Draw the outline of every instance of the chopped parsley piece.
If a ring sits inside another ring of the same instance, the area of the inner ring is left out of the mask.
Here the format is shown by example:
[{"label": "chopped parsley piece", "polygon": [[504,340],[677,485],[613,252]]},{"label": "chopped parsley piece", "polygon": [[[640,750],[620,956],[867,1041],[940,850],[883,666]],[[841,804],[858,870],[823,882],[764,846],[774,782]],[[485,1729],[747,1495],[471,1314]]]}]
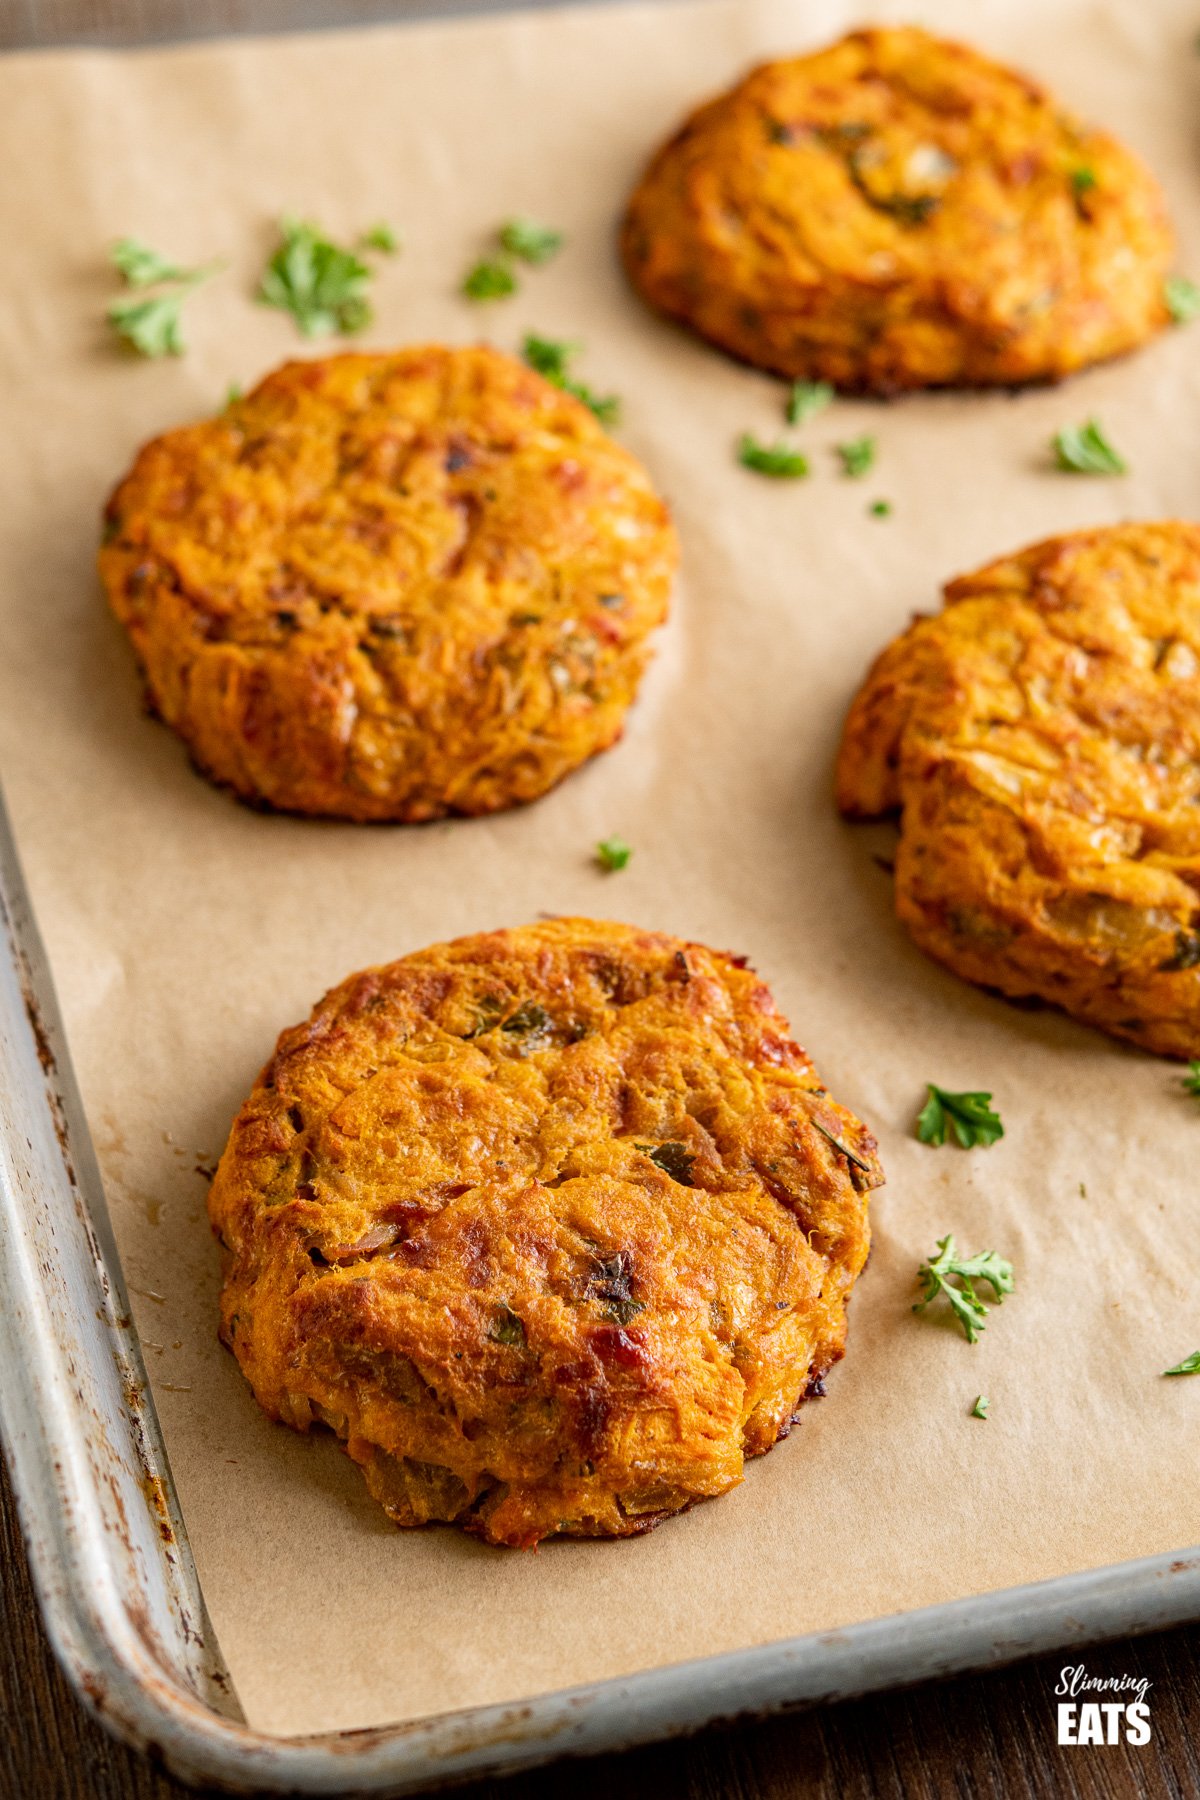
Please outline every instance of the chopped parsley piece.
[{"label": "chopped parsley piece", "polygon": [[310,223],[286,216],[280,223],[281,240],[263,274],[257,297],[262,303],[290,313],[303,336],[312,337],[354,333],[366,327],[373,315],[365,293],[372,273],[353,251],[337,246]]},{"label": "chopped parsley piece", "polygon": [[502,1303],[490,1328],[488,1334],[492,1340],[511,1347],[524,1348],[526,1343],[526,1333],[522,1320],[507,1304]]},{"label": "chopped parsley piece", "polygon": [[379,222],[367,229],[361,236],[360,247],[365,250],[373,250],[380,253],[390,255],[397,253],[401,247],[400,235],[387,222]]},{"label": "chopped parsley piece", "polygon": [[1195,1351],[1186,1357],[1178,1364],[1162,1372],[1164,1376],[1179,1376],[1200,1374],[1200,1351]]},{"label": "chopped parsley piece", "polygon": [[737,451],[738,462],[744,467],[774,479],[794,479],[809,475],[809,463],[804,454],[779,441],[774,447],[765,445],[748,433],[744,433],[739,440]]},{"label": "chopped parsley piece", "polygon": [[669,1141],[654,1145],[638,1143],[636,1149],[647,1156],[651,1162],[672,1180],[686,1187],[694,1186],[691,1171],[696,1158],[682,1142]]},{"label": "chopped parsley piece", "polygon": [[477,302],[508,297],[517,291],[517,280],[506,262],[485,259],[476,264],[463,280],[462,291],[465,296]]},{"label": "chopped parsley piece", "polygon": [[927,1087],[928,1098],[917,1118],[917,1135],[921,1142],[940,1146],[945,1143],[948,1125],[961,1145],[965,1150],[978,1145],[988,1146],[1004,1136],[1004,1129],[999,1115],[991,1109],[991,1092],[951,1092],[928,1082]]},{"label": "chopped parsley piece", "polygon": [[149,358],[181,355],[185,348],[181,326],[181,304],[187,294],[208,275],[203,273],[162,294],[142,299],[122,299],[112,302],[107,310],[107,321],[114,331],[137,352]]},{"label": "chopped parsley piece", "polygon": [[[989,1304],[1001,1304],[1004,1295],[1014,1291],[1013,1266],[991,1251],[958,1258],[953,1234],[949,1234],[937,1243],[938,1254],[918,1268],[918,1278],[924,1285],[924,1298],[913,1306],[913,1312],[921,1312],[940,1296],[945,1296],[969,1343],[974,1344],[983,1329]],[[994,1301],[990,1303],[981,1300],[976,1291],[976,1282],[987,1282],[993,1290]]]},{"label": "chopped parsley piece", "polygon": [[831,383],[823,381],[812,381],[796,380],[791,386],[786,407],[787,422],[794,426],[806,423],[830,405],[835,397],[835,390]]},{"label": "chopped parsley piece", "polygon": [[111,260],[122,277],[130,286],[141,287],[169,281],[191,280],[199,271],[186,269],[174,264],[136,238],[123,238],[114,244],[111,251]]},{"label": "chopped parsley piece", "polygon": [[163,292],[152,296],[119,298],[107,307],[106,320],[115,333],[139,353],[150,358],[182,354],[185,348],[181,324],[181,303],[192,290],[210,278],[221,266],[218,262],[189,270],[174,264],[135,238],[124,238],[114,245],[111,254],[113,263],[130,287],[140,288],[169,283]]},{"label": "chopped parsley piece", "polygon": [[602,868],[608,872],[617,872],[624,869],[629,863],[633,849],[617,835],[596,843],[596,857]]},{"label": "chopped parsley piece", "polygon": [[531,333],[525,336],[522,351],[523,358],[528,365],[554,385],[571,394],[589,408],[602,424],[616,424],[620,415],[620,402],[617,396],[600,396],[585,384],[575,379],[569,372],[569,363],[583,347],[577,342],[547,339]]},{"label": "chopped parsley piece", "polygon": [[1123,474],[1127,472],[1127,464],[1106,439],[1098,422],[1094,418],[1081,426],[1064,428],[1055,435],[1052,442],[1056,465],[1061,471],[1088,474]]},{"label": "chopped parsley piece", "polygon": [[836,453],[841,460],[844,474],[851,478],[860,478],[868,472],[874,464],[876,456],[876,440],[870,436],[865,436],[835,446]]},{"label": "chopped parsley piece", "polygon": [[1164,282],[1163,299],[1174,323],[1181,324],[1189,322],[1200,316],[1200,285],[1183,276],[1170,276]]},{"label": "chopped parsley piece", "polygon": [[1094,189],[1097,184],[1097,178],[1093,169],[1087,166],[1078,166],[1071,173],[1071,182],[1074,193],[1078,197]]},{"label": "chopped parsley piece", "polygon": [[513,257],[534,266],[542,265],[552,259],[562,247],[564,240],[562,233],[525,217],[518,217],[507,221],[499,230],[499,240],[502,248]]},{"label": "chopped parsley piece", "polygon": [[1190,1059],[1187,1073],[1181,1079],[1182,1085],[1188,1093],[1200,1099],[1200,1060]]},{"label": "chopped parsley piece", "polygon": [[970,1416],[983,1420],[987,1420],[991,1401],[985,1395],[978,1395],[970,1412]]},{"label": "chopped parsley piece", "polygon": [[612,1256],[596,1260],[594,1274],[589,1278],[587,1286],[589,1297],[599,1302],[606,1313],[613,1321],[622,1326],[626,1325],[639,1313],[645,1309],[645,1303],[635,1298],[632,1292],[633,1258],[629,1250],[618,1250]]},{"label": "chopped parsley piece", "polygon": [[877,499],[870,504],[868,510],[871,516],[881,518],[890,516],[893,510],[892,503],[885,499]]},{"label": "chopped parsley piece", "polygon": [[224,402],[224,407],[227,409],[243,399],[243,389],[240,383],[231,382],[226,391]]},{"label": "chopped parsley piece", "polygon": [[550,1017],[544,1008],[535,1003],[526,1002],[505,1019],[501,1028],[507,1034],[539,1038],[547,1034],[551,1027]]}]

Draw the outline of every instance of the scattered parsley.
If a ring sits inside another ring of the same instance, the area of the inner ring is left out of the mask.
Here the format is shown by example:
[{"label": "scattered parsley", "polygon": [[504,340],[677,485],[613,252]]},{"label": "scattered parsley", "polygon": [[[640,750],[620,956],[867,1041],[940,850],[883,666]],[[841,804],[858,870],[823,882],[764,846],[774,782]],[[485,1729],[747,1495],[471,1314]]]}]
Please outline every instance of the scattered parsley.
[{"label": "scattered parsley", "polygon": [[1127,464],[1106,439],[1098,422],[1094,418],[1081,426],[1065,428],[1057,433],[1051,441],[1057,467],[1062,471],[1089,474],[1123,474],[1127,472]]},{"label": "scattered parsley", "polygon": [[772,447],[762,443],[746,432],[739,440],[736,457],[743,467],[776,479],[794,479],[809,475],[809,462],[803,454],[781,442]]},{"label": "scattered parsley", "polygon": [[1097,184],[1097,178],[1095,172],[1090,167],[1081,166],[1074,169],[1071,173],[1071,182],[1074,193],[1077,197],[1081,196],[1095,188]]},{"label": "scattered parsley", "polygon": [[596,858],[603,869],[608,872],[617,872],[624,869],[629,862],[632,854],[631,846],[619,837],[614,836],[596,843]]},{"label": "scattered parsley", "polygon": [[502,247],[509,255],[537,267],[551,260],[563,246],[564,238],[561,232],[524,217],[518,217],[508,221],[499,230],[499,240]]},{"label": "scattered parsley", "polygon": [[121,299],[110,304],[106,316],[109,324],[118,335],[140,354],[152,358],[181,355],[186,347],[182,335],[180,310],[183,299],[203,277],[198,277],[161,295],[143,299]]},{"label": "scattered parsley", "polygon": [[280,223],[281,241],[268,263],[256,297],[265,304],[291,313],[301,333],[307,337],[354,333],[366,327],[373,315],[365,293],[372,273],[354,251],[337,246],[310,223],[286,216]]},{"label": "scattered parsley", "polygon": [[843,473],[849,478],[860,478],[868,472],[874,464],[876,456],[876,440],[870,436],[865,436],[835,446],[835,450],[842,463]]},{"label": "scattered parsley", "polygon": [[186,269],[174,264],[136,238],[124,238],[113,244],[110,259],[122,277],[130,286],[141,287],[169,281],[190,280],[200,271]]},{"label": "scattered parsley", "polygon": [[371,250],[388,255],[396,254],[402,246],[399,234],[387,222],[379,222],[367,229],[360,238],[360,247],[365,250]]},{"label": "scattered parsley", "polygon": [[1200,315],[1200,285],[1183,276],[1170,276],[1164,281],[1163,294],[1164,302],[1173,321],[1178,324],[1188,323]]},{"label": "scattered parsley", "polygon": [[987,1420],[991,1401],[985,1395],[978,1395],[970,1412],[970,1416],[983,1420]]},{"label": "scattered parsley", "polygon": [[1004,1136],[1004,1129],[999,1115],[991,1109],[991,1093],[978,1091],[955,1093],[927,1083],[928,1098],[917,1118],[917,1136],[921,1142],[940,1146],[946,1142],[947,1127],[951,1128],[960,1145],[966,1149],[979,1145],[988,1146]]},{"label": "scattered parsley", "polygon": [[226,391],[224,402],[224,407],[227,409],[243,399],[243,389],[240,383],[231,382]]},{"label": "scattered parsley", "polygon": [[192,290],[209,279],[221,266],[218,262],[190,270],[177,265],[135,238],[120,239],[112,248],[111,259],[127,285],[136,288],[164,285],[165,291],[152,296],[120,298],[107,307],[106,320],[115,333],[139,353],[150,358],[182,354],[185,348],[181,324],[181,303]]},{"label": "scattered parsley", "polygon": [[891,516],[893,509],[892,503],[885,499],[877,499],[871,503],[868,509],[871,516],[881,518]]},{"label": "scattered parsley", "polygon": [[806,423],[826,408],[835,399],[835,390],[831,383],[820,381],[811,381],[797,380],[792,384],[786,406],[786,416],[788,423],[795,426]]},{"label": "scattered parsley", "polygon": [[1200,1098],[1200,1060],[1190,1059],[1188,1067],[1188,1073],[1181,1077],[1181,1082],[1186,1091],[1193,1096]]},{"label": "scattered parsley", "polygon": [[462,281],[462,293],[475,302],[508,297],[517,291],[516,278],[506,262],[485,259],[476,264]]},{"label": "scattered parsley", "polygon": [[[938,1254],[919,1267],[918,1278],[924,1285],[924,1298],[913,1306],[913,1312],[921,1312],[942,1294],[946,1297],[969,1343],[974,1344],[984,1327],[988,1304],[1001,1304],[1004,1295],[1014,1291],[1013,1266],[991,1251],[961,1258],[957,1256],[953,1235],[947,1234],[938,1244]],[[979,1298],[974,1285],[985,1281],[992,1289],[994,1300],[987,1304]],[[959,1285],[952,1285],[952,1277]]]},{"label": "scattered parsley", "polygon": [[1178,1364],[1162,1372],[1164,1376],[1179,1376],[1200,1374],[1200,1351],[1195,1351],[1186,1357]]},{"label": "scattered parsley", "polygon": [[545,339],[535,334],[527,334],[523,343],[522,354],[526,363],[554,385],[573,395],[589,408],[603,425],[616,424],[620,415],[620,402],[617,396],[598,396],[590,387],[571,376],[569,366],[572,359],[583,347],[576,342]]}]

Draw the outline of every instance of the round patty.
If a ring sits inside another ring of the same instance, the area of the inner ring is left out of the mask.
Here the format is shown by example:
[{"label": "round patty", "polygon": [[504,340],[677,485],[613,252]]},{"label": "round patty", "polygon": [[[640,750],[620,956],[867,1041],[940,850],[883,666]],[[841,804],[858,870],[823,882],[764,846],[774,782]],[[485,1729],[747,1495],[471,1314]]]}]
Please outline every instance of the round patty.
[{"label": "round patty", "polygon": [[827,1094],[763,984],[742,959],[629,926],[574,918],[460,939],[349,978],[281,1040],[235,1123],[210,1193],[210,1216],[226,1251],[221,1328],[266,1412],[303,1431],[316,1419],[334,1428],[392,1519],[406,1527],[444,1519],[499,1545],[528,1546],[551,1534],[629,1536],[740,1482],[745,1457],[768,1451],[844,1348],[846,1300],[867,1254],[866,1193],[882,1179],[871,1134]]},{"label": "round patty", "polygon": [[942,614],[919,619],[881,654],[851,708],[840,752],[837,800],[853,819],[900,812],[895,882],[897,913],[919,945],[958,974],[1013,997],[1037,996],[1151,1051],[1178,1057],[1200,1056],[1200,526],[1173,522],[1090,530],[1043,542],[948,584]]},{"label": "round patty", "polygon": [[1115,139],[1074,119],[1035,83],[959,45],[911,28],[856,31],[820,53],[760,66],[733,89],[700,108],[655,156],[631,200],[623,231],[623,255],[632,280],[651,304],[742,359],[788,377],[824,379],[845,390],[884,393],[925,386],[1007,384],[1053,378],[1135,347],[1167,321],[1162,287],[1173,253],[1162,192],[1140,162]]},{"label": "round patty", "polygon": [[153,706],[184,740],[201,770],[245,800],[295,812],[364,820],[424,820],[452,813],[483,814],[534,799],[618,736],[647,659],[649,633],[663,621],[678,549],[667,511],[638,462],[607,436],[586,406],[513,359],[487,348],[428,347],[285,364],[212,421],[173,431],[147,445],[110,500],[100,566],[112,607],[133,640]]}]

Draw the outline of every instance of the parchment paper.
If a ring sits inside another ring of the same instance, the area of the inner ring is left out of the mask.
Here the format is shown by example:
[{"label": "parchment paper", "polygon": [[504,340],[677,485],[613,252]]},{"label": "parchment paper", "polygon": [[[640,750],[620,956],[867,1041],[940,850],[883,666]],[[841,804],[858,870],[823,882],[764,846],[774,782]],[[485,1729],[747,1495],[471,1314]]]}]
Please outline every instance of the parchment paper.
[{"label": "parchment paper", "polygon": [[[611,251],[614,217],[645,155],[688,106],[764,54],[817,44],[862,16],[841,1],[643,6],[117,55],[84,51],[9,57],[0,67],[4,237],[0,762],[66,1015],[164,1430],[207,1601],[249,1721],[276,1734],[370,1725],[572,1685],[1200,1541],[1199,1383],[1159,1375],[1200,1342],[1195,1259],[1200,1108],[1182,1093],[1178,1070],[1053,1015],[1008,1007],[931,966],[893,922],[886,830],[844,827],[830,806],[831,760],[846,703],[872,654],[953,574],[1045,533],[1128,517],[1196,514],[1200,325],[1054,391],[838,405],[804,430],[815,468],[808,483],[773,484],[734,466],[736,434],[782,429],[782,390],[650,317],[626,288]],[[835,1091],[876,1127],[890,1182],[874,1202],[875,1254],[852,1303],[849,1354],[795,1432],[731,1494],[639,1540],[503,1554],[446,1531],[394,1531],[330,1438],[303,1439],[264,1420],[215,1332],[218,1263],[203,1214],[205,1173],[276,1034],[348,971],[457,933],[528,920],[544,910],[621,917],[749,953]],[[624,742],[535,807],[493,820],[410,829],[341,827],[255,815],[206,786],[169,733],[142,715],[132,657],[104,609],[92,569],[100,503],[143,437],[219,407],[227,388],[302,350],[289,319],[249,301],[276,215],[291,208],[346,236],[382,217],[404,229],[404,255],[381,266],[372,343],[488,337],[515,349],[525,328],[587,341],[581,373],[625,398],[624,436],[674,502],[686,559],[674,614]],[[1165,179],[1181,233],[1180,267],[1200,273],[1192,0],[979,0],[972,6],[879,0],[872,12],[960,31],[1054,82],[1069,102],[1126,135]],[[188,304],[186,358],[145,364],[116,353],[101,328],[107,243],[132,232],[185,261],[225,255],[230,269]],[[977,1345],[910,1313],[916,1266],[945,1231],[1015,1262],[1018,1286]],[[520,210],[565,228],[569,247],[507,303],[472,309],[454,290],[493,226]],[[925,1081],[994,1091],[1008,1135],[988,1150],[927,1149],[912,1136]],[[1049,470],[1048,435],[1095,414],[1132,464],[1126,479],[1074,479]],[[879,467],[863,482],[838,475],[833,442],[877,433]],[[616,831],[635,847],[626,872],[606,877],[589,860],[594,841]],[[967,1416],[978,1392],[993,1402],[987,1424]]]}]

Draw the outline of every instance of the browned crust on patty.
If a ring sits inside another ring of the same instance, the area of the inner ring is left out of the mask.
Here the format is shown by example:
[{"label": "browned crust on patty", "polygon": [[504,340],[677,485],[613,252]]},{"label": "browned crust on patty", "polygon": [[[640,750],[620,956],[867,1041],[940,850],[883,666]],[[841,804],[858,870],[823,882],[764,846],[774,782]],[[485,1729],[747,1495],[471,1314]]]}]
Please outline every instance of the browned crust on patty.
[{"label": "browned crust on patty", "polygon": [[1137,346],[1168,322],[1162,287],[1174,250],[1162,191],[1140,161],[1115,138],[1074,118],[1037,84],[965,47],[913,28],[858,30],[815,54],[766,64],[695,112],[653,158],[628,204],[621,249],[631,279],[649,303],[741,359],[788,377],[829,380],[843,390],[880,393],[931,386],[972,386],[1052,380]]},{"label": "browned crust on patty", "polygon": [[433,346],[285,364],[213,420],[167,433],[146,446],[108,504],[100,570],[113,609],[132,639],[154,709],[183,737],[200,769],[246,801],[290,811],[355,819],[412,821],[493,811],[534,799],[618,737],[647,660],[649,634],[663,621],[678,550],[667,510],[638,462],[605,434],[586,406],[513,359],[490,349]]},{"label": "browned crust on patty", "polygon": [[397,1524],[450,1520],[495,1544],[529,1545],[548,1535],[629,1536],[740,1482],[744,1462],[785,1435],[802,1399],[844,1350],[846,1301],[867,1254],[866,1195],[882,1178],[871,1133],[827,1094],[760,979],[739,959],[631,926],[573,918],[456,940],[352,977],[325,997],[307,1023],[285,1033],[235,1123],[210,1193],[210,1218],[226,1250],[221,1329],[267,1413],[302,1430],[321,1419],[336,1431]]},{"label": "browned crust on patty", "polygon": [[1200,526],[1173,521],[1088,530],[1050,539],[948,584],[941,614],[919,619],[881,654],[849,711],[838,764],[837,802],[849,818],[901,815],[895,873],[897,913],[921,947],[962,976],[1015,997],[1037,996],[1154,1052],[1179,1057],[1200,1056]]}]

